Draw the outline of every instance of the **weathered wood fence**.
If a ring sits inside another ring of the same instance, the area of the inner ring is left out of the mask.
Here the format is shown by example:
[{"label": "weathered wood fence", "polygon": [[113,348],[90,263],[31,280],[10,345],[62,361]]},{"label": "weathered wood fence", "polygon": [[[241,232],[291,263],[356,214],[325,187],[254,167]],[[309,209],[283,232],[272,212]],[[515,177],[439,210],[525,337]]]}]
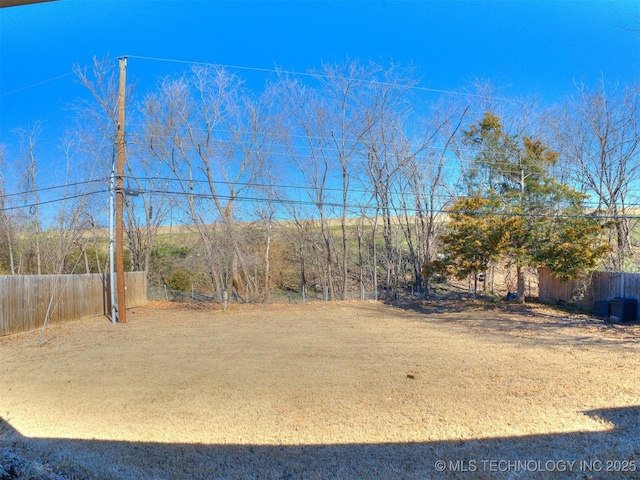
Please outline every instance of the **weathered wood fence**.
[{"label": "weathered wood fence", "polygon": [[[90,274],[80,275],[38,275],[0,276],[0,336],[33,330],[42,327],[49,310],[49,324],[57,324],[89,317],[109,314],[111,310],[110,288],[109,275]],[[129,308],[141,305],[147,301],[147,286],[145,272],[127,272],[125,276],[126,292],[126,304]]]},{"label": "weathered wood fence", "polygon": [[640,274],[613,272],[593,272],[583,280],[568,282],[561,281],[552,275],[551,270],[547,268],[540,268],[538,272],[539,280],[539,300],[544,303],[556,303],[560,301],[573,305],[582,310],[591,311],[595,301],[603,300],[607,301],[617,297],[634,298],[640,302]]}]

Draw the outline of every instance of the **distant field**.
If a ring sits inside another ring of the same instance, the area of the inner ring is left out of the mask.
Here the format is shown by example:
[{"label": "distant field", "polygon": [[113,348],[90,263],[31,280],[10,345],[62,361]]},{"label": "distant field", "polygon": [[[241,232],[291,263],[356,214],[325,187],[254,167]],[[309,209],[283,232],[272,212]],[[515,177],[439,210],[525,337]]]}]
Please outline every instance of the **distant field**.
[{"label": "distant field", "polygon": [[132,311],[127,324],[114,326],[101,318],[48,328],[45,345],[36,347],[38,332],[0,338],[0,440],[0,450],[6,447],[29,459],[75,473],[75,478],[135,479],[278,478],[577,478],[632,478],[619,471],[640,462],[640,326],[607,325],[583,316],[569,316],[537,306],[492,307],[484,303],[456,302],[391,306],[376,302],[349,302],[235,307],[228,311],[186,308],[155,302]]}]

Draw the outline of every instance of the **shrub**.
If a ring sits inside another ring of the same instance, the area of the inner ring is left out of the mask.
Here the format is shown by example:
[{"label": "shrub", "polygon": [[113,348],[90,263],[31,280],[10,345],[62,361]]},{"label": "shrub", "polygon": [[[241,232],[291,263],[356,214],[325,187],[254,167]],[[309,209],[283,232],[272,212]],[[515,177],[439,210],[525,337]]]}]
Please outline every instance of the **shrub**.
[{"label": "shrub", "polygon": [[171,275],[167,278],[166,283],[170,288],[184,292],[188,292],[191,291],[192,281],[191,275],[183,269],[175,269],[171,271]]}]

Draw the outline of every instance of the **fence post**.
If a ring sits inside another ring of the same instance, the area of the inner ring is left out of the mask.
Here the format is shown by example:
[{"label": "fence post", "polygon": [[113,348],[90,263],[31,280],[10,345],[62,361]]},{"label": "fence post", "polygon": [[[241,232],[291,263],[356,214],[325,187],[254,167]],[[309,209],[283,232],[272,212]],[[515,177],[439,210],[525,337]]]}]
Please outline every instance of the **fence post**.
[{"label": "fence post", "polygon": [[324,286],[324,300],[325,302],[329,300],[328,287],[329,286]]},{"label": "fence post", "polygon": [[226,290],[223,293],[223,310],[226,311],[228,304],[228,294]]},{"label": "fence post", "polygon": [[303,305],[306,304],[306,288],[304,284],[302,286],[302,301]]}]

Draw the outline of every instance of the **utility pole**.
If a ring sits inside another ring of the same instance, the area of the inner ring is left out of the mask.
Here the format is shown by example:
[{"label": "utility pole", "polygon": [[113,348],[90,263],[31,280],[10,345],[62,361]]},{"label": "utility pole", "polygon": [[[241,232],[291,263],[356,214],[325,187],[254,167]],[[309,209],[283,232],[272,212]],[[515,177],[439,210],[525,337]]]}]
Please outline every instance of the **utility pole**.
[{"label": "utility pole", "polygon": [[111,319],[113,324],[117,324],[117,316],[115,284],[115,252],[114,219],[115,181],[115,162],[112,157],[110,182],[109,187],[109,266],[110,291],[111,313]]},{"label": "utility pole", "polygon": [[127,59],[124,57],[119,59],[120,78],[119,83],[118,119],[117,130],[117,158],[116,181],[116,269],[117,282],[118,318],[119,323],[126,323],[126,294],[124,269],[123,232],[123,212],[124,190],[123,180],[124,172],[125,146],[125,102],[126,80],[126,67]]}]

